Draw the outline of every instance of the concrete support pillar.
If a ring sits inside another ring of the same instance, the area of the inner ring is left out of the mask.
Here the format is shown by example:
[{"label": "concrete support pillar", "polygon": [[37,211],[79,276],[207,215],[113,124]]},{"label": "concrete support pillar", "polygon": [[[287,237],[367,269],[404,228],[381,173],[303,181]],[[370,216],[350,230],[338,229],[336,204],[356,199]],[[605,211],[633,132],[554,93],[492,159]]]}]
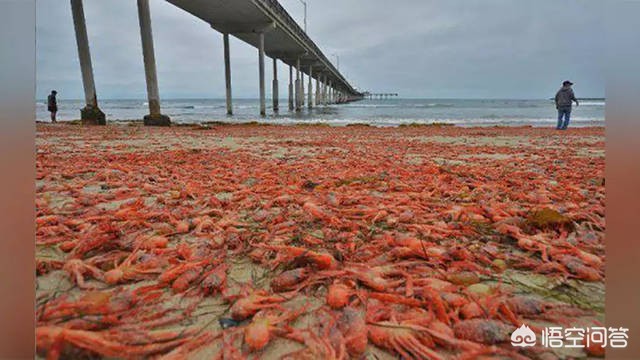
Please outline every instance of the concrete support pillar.
[{"label": "concrete support pillar", "polygon": [[322,89],[319,90],[322,92],[322,105],[327,105],[327,76],[326,74],[322,80],[322,84],[321,85]]},{"label": "concrete support pillar", "polygon": [[277,64],[277,59],[273,57],[273,88],[272,92],[273,108],[274,112],[278,112],[279,110],[279,92],[278,85]]},{"label": "concrete support pillar", "polygon": [[305,104],[305,75],[301,68],[300,74],[301,72],[300,91],[300,105],[301,109],[304,108]]},{"label": "concrete support pillar", "polygon": [[260,116],[266,116],[266,102],[265,81],[265,70],[264,59],[265,55],[264,48],[264,34],[262,31],[259,35],[259,69],[260,91]]},{"label": "concrete support pillar", "polygon": [[321,104],[321,100],[320,85],[321,81],[320,80],[322,76],[323,75],[318,75],[318,77],[316,79],[315,101],[315,105],[318,106]]},{"label": "concrete support pillar", "polygon": [[296,111],[300,111],[302,106],[300,101],[301,97],[301,93],[300,66],[300,60],[298,57],[296,64],[296,72],[295,91],[296,91],[295,95]]},{"label": "concrete support pillar", "polygon": [[157,79],[155,58],[149,4],[149,0],[137,0],[138,12],[145,71],[147,87],[148,101],[150,113],[149,115],[144,116],[144,124],[154,126],[170,126],[170,117],[161,114],[160,109],[160,103]]},{"label": "concrete support pillar", "polygon": [[322,101],[324,106],[328,105],[327,104],[327,95],[328,97],[327,90],[328,88],[327,83],[328,81],[326,76],[325,75],[324,80],[322,86]]},{"label": "concrete support pillar", "polygon": [[330,86],[331,82],[329,81],[328,80],[325,84],[324,95],[323,94],[324,100],[324,104],[326,105],[330,103]]},{"label": "concrete support pillar", "polygon": [[97,100],[90,53],[82,0],[71,0],[72,15],[75,29],[76,38],[85,96],[85,102],[86,106],[81,110],[81,120],[83,124],[102,125],[106,125],[106,118],[104,113],[99,109]]},{"label": "concrete support pillar", "polygon": [[307,100],[308,104],[308,108],[311,109],[313,108],[313,67],[309,65],[309,70],[308,89],[308,98]]},{"label": "concrete support pillar", "polygon": [[330,86],[331,82],[329,81],[328,80],[325,84],[324,97],[324,103],[325,105],[330,104]]},{"label": "concrete support pillar", "polygon": [[289,97],[288,101],[289,105],[289,110],[292,111],[294,110],[294,98],[293,79],[293,68],[290,64],[289,69]]},{"label": "concrete support pillar", "polygon": [[327,75],[323,76],[323,80],[321,84],[321,100],[323,105],[326,105],[326,89]]},{"label": "concrete support pillar", "polygon": [[231,71],[230,57],[229,34],[223,34],[224,52],[225,77],[226,89],[226,101],[227,115],[233,115],[232,96]]}]

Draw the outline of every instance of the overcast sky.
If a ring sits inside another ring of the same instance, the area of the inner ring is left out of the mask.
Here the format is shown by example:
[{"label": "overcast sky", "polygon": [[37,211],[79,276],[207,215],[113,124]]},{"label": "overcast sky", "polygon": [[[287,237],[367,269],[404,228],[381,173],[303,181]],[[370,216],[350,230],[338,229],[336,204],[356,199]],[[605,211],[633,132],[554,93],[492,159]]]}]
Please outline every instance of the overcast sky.
[{"label": "overcast sky", "polygon": [[[575,82],[576,95],[584,97],[602,97],[605,89],[604,73],[605,47],[602,14],[605,1],[597,0],[433,0],[308,0],[308,33],[329,59],[336,61],[332,54],[339,54],[341,70],[354,87],[375,92],[398,92],[403,97],[447,98],[550,98],[563,80],[569,79]],[[161,98],[224,98],[224,74],[222,36],[202,21],[162,0],[151,0],[151,13]],[[98,97],[104,99],[147,98],[135,0],[84,0],[84,5]],[[42,99],[55,87],[62,99],[83,99],[81,77],[69,0],[37,0],[37,96]],[[255,99],[258,95],[257,50],[233,37],[231,41],[234,97]],[[303,24],[303,8],[299,0],[280,0],[282,4],[299,23]],[[267,82],[272,75],[267,71]]]}]

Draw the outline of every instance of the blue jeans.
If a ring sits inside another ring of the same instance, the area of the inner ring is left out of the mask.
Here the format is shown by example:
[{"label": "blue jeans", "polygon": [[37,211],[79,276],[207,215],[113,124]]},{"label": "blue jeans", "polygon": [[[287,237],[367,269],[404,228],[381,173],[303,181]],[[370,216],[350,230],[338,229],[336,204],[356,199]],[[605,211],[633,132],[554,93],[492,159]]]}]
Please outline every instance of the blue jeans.
[{"label": "blue jeans", "polygon": [[[569,125],[571,112],[571,108],[567,108],[559,108],[558,111],[558,118],[557,129],[563,129],[561,130],[567,129],[568,125]],[[564,122],[563,120],[564,117]]]}]

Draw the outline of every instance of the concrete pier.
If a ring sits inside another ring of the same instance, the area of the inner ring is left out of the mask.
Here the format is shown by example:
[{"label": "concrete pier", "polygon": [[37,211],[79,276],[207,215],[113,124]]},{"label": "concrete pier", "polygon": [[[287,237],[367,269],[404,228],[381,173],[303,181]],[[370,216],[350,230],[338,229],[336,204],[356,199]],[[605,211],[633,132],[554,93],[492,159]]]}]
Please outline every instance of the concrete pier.
[{"label": "concrete pier", "polygon": [[260,115],[264,117],[266,114],[266,103],[265,80],[265,74],[264,59],[265,55],[264,48],[264,31],[259,34],[259,44],[258,48],[259,56],[259,69],[260,91]]},{"label": "concrete pier", "polygon": [[279,92],[278,85],[277,64],[277,59],[273,57],[273,84],[272,91],[273,111],[278,113],[279,109]]},{"label": "concrete pier", "polygon": [[[299,71],[304,67],[305,76],[309,74],[308,67],[312,65],[314,74],[321,74],[325,75],[325,82],[331,78],[334,87],[341,89],[346,94],[353,98],[362,98],[363,94],[351,85],[340,71],[326,56],[303,29],[299,27],[286,10],[277,0],[166,0],[168,2],[200,19],[222,34],[228,34],[255,48],[260,47],[260,38],[259,33],[264,32],[263,46],[265,55],[283,62]],[[300,107],[309,99],[295,97],[297,93],[304,93],[307,85],[302,80],[300,86],[294,83],[293,89],[293,108]],[[312,102],[311,106],[318,105]],[[301,76],[295,77],[301,80]]]},{"label": "concrete pier", "polygon": [[[393,97],[397,97],[400,95],[397,93],[373,93],[367,92],[362,96],[367,98],[370,100],[387,100],[392,98]],[[360,99],[363,97],[354,98],[354,97],[350,95],[347,97],[351,100],[352,99]]]},{"label": "concrete pier", "polygon": [[[223,34],[226,95],[226,109],[228,115],[233,115],[233,104],[229,39],[230,35],[258,49],[259,63],[259,71],[260,115],[266,116],[265,56],[268,54],[273,60],[273,70],[272,99],[274,112],[279,112],[279,81],[277,77],[277,60],[289,66],[289,111],[300,111],[304,108],[306,100],[309,110],[321,103],[336,103],[336,88],[341,89],[343,101],[357,100],[362,99],[364,95],[351,85],[335,66],[331,63],[317,46],[296,23],[278,1],[233,0],[168,0],[166,1],[206,22],[214,29]],[[149,0],[136,0],[138,13],[149,113],[144,116],[144,124],[154,126],[171,126],[171,119],[161,112],[159,89],[153,38]],[[82,0],[70,0],[71,6],[86,104],[81,110],[82,124],[106,124],[106,117],[98,105],[94,76]],[[301,66],[308,66],[308,85],[305,91],[305,75]],[[293,67],[296,71],[295,83],[293,79]],[[313,83],[316,79],[314,96]]]},{"label": "concrete pier", "polygon": [[229,34],[224,32],[223,36],[224,48],[224,58],[225,72],[226,94],[226,101],[227,115],[233,115],[232,98],[231,70],[230,57]]},{"label": "concrete pier", "polygon": [[308,89],[308,98],[307,100],[308,104],[308,108],[311,109],[313,108],[313,66],[309,66],[309,70]]},{"label": "concrete pier", "polygon": [[293,78],[293,68],[290,64],[289,69],[289,94],[288,103],[289,107],[289,111],[293,111],[294,109],[294,99]]},{"label": "concrete pier", "polygon": [[104,113],[99,109],[97,100],[89,45],[82,0],[71,0],[71,5],[77,45],[85,96],[85,107],[80,110],[81,114],[81,120],[82,124],[101,125],[106,125],[106,118]]},{"label": "concrete pier", "polygon": [[170,117],[161,114],[160,109],[160,103],[158,85],[157,81],[156,66],[154,51],[149,4],[149,0],[137,0],[138,11],[144,62],[146,78],[148,99],[150,114],[144,117],[144,124],[154,126],[170,126]]}]

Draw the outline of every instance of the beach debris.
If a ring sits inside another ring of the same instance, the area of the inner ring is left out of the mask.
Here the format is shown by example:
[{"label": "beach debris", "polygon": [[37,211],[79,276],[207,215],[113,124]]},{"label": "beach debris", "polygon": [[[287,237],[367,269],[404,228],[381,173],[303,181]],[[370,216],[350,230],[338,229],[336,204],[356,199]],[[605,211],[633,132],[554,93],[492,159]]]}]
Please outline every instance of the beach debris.
[{"label": "beach debris", "polygon": [[538,210],[532,211],[527,218],[527,224],[541,230],[558,229],[567,228],[569,231],[574,229],[573,223],[570,218],[561,214],[557,211],[549,208],[543,208]]}]

